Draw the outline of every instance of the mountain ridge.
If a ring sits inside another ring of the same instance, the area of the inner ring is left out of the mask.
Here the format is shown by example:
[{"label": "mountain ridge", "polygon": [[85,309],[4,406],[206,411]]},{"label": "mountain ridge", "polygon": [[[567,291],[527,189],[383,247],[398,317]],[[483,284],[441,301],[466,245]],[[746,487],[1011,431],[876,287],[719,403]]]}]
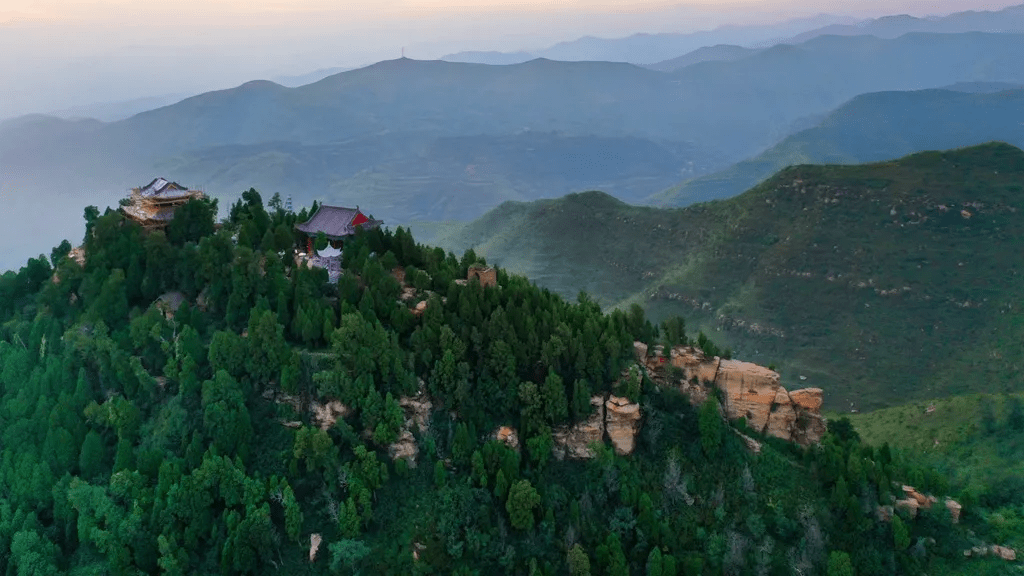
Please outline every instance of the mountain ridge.
[{"label": "mountain ridge", "polygon": [[[1024,365],[1024,356],[1009,344],[1020,330],[1012,303],[1021,295],[1013,276],[1024,272],[1024,262],[1012,247],[1024,239],[1024,229],[1013,215],[1023,210],[1024,151],[1002,142],[949,151],[916,153],[896,161],[848,166],[792,166],[738,197],[680,208],[658,209],[623,205],[597,192],[528,204],[508,204],[451,235],[443,244],[455,248],[471,248],[495,262],[536,279],[538,283],[568,296],[583,288],[605,305],[644,303],[656,318],[680,314],[751,360],[778,363],[787,380],[801,374],[830,393],[830,408],[870,409],[914,399],[978,390],[982,385],[1002,390],[1012,386],[1013,365]],[[955,342],[945,338],[946,332],[959,334]],[[963,341],[976,342],[976,346],[957,347]],[[999,351],[998,359],[982,350]]]}]

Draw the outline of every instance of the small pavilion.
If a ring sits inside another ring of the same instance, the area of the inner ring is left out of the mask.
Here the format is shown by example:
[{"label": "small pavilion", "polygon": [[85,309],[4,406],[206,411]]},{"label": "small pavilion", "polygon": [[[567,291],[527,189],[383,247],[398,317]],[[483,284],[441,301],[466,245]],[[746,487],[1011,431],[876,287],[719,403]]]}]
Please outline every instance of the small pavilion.
[{"label": "small pavilion", "polygon": [[321,233],[330,241],[332,247],[341,248],[344,240],[356,233],[357,229],[370,230],[378,228],[384,221],[371,219],[362,213],[359,208],[348,208],[333,206],[322,205],[306,222],[294,225],[296,229],[307,236],[307,252],[313,253],[313,240]]}]

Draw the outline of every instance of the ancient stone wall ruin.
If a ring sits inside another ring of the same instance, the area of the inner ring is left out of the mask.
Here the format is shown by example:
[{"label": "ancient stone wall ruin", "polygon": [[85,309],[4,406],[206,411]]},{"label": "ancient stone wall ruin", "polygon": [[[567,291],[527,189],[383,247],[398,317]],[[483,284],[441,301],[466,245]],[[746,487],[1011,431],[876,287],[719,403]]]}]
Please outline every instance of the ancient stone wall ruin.
[{"label": "ancient stone wall ruin", "polygon": [[497,272],[495,268],[482,266],[470,266],[467,273],[467,281],[472,281],[473,279],[477,279],[482,287],[497,286]]}]

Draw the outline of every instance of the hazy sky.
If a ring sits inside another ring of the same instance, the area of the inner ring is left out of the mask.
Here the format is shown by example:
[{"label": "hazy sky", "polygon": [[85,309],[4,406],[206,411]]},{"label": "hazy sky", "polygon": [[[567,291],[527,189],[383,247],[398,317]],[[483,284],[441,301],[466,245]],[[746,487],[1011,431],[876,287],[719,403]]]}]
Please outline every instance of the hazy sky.
[{"label": "hazy sky", "polygon": [[1005,0],[720,0],[557,0],[459,0],[453,3],[436,0],[0,0],[0,119],[31,112],[49,112],[80,105],[170,94],[188,94],[234,86],[252,79],[303,74],[321,68],[359,66],[398,56],[404,46],[409,57],[428,59],[463,50],[534,50],[583,36],[620,37],[639,32],[687,32],[712,29],[725,24],[761,24],[825,13],[864,17],[905,12],[917,15],[941,14],[970,9],[993,9],[1019,3]]}]

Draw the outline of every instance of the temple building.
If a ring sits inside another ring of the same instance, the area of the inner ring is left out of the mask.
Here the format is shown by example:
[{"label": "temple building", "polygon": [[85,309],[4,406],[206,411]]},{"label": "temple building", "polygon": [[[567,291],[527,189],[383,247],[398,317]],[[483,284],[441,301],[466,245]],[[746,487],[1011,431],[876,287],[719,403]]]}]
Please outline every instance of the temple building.
[{"label": "temple building", "polygon": [[311,253],[315,238],[322,232],[334,248],[340,248],[344,239],[355,234],[358,228],[369,230],[378,228],[384,221],[371,219],[362,213],[358,208],[349,208],[321,205],[318,209],[306,222],[294,225],[296,229],[307,235],[307,251]]},{"label": "temple building", "polygon": [[202,199],[206,197],[203,192],[196,190],[191,190],[175,182],[171,182],[163,178],[156,178],[146,186],[132,189],[127,204],[121,205],[121,210],[127,217],[148,229],[157,229],[164,228],[173,219],[176,208],[186,203],[193,198]]}]

